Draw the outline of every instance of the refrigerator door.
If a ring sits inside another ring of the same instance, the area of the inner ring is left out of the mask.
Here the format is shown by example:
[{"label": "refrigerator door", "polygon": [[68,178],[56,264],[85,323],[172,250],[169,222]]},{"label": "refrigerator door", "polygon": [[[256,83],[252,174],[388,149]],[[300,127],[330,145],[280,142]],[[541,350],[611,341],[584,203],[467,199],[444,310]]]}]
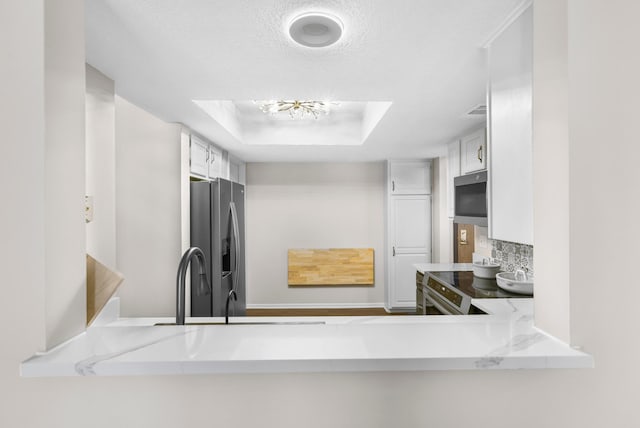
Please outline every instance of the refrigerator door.
[{"label": "refrigerator door", "polygon": [[[191,246],[199,247],[203,251],[206,261],[206,273],[213,290],[215,290],[215,284],[211,266],[212,254],[211,249],[213,232],[210,206],[212,194],[211,187],[209,182],[191,182],[190,187],[190,217],[191,231],[190,236]],[[191,289],[191,316],[210,316],[212,309],[212,295],[200,296],[196,295],[194,286]],[[191,269],[191,276],[192,283],[196,283],[198,279],[197,269]]]},{"label": "refrigerator door", "polygon": [[244,213],[244,186],[238,183],[232,183],[232,204],[230,208],[231,218],[230,228],[233,235],[232,244],[232,251],[233,281],[232,285],[237,295],[237,299],[230,307],[230,315],[237,316],[242,316],[246,315],[246,297],[245,274],[245,256]]},{"label": "refrigerator door", "polygon": [[222,179],[217,179],[213,184],[216,190],[215,202],[211,209],[213,220],[215,227],[213,242],[214,242],[212,265],[212,269],[217,286],[214,288],[213,297],[213,316],[224,316],[226,300],[229,292],[232,286],[232,272],[233,268],[232,251],[232,231],[230,227],[231,218],[230,211],[230,206],[232,199],[232,182]]}]

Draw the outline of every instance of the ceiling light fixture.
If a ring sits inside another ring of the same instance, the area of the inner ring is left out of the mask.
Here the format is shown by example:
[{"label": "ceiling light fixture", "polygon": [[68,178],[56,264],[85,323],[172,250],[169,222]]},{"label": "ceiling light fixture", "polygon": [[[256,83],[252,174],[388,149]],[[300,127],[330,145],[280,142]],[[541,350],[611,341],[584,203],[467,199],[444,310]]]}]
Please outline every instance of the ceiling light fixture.
[{"label": "ceiling light fixture", "polygon": [[334,102],[307,100],[266,100],[264,101],[254,101],[255,104],[259,106],[260,110],[264,112],[273,115],[283,112],[288,113],[292,119],[300,119],[313,116],[316,120],[320,114],[328,114],[330,110],[330,105],[338,105],[338,103]]},{"label": "ceiling light fixture", "polygon": [[289,35],[294,41],[302,46],[316,48],[325,47],[333,44],[341,38],[344,28],[342,22],[338,17],[328,14],[316,12],[305,13],[294,18],[289,25]]}]

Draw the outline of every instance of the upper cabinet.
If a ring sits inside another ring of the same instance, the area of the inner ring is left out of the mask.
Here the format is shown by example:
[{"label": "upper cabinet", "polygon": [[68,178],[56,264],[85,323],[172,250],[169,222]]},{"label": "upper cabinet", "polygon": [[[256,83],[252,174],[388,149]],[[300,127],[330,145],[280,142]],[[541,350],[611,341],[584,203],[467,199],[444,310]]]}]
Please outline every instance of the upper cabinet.
[{"label": "upper cabinet", "polygon": [[246,174],[246,167],[245,163],[231,155],[228,155],[227,159],[228,167],[228,179],[241,184],[245,184]]},{"label": "upper cabinet", "polygon": [[466,174],[486,169],[487,165],[486,132],[484,127],[461,138],[451,142],[447,146],[447,182],[446,186],[447,192],[447,214],[449,218],[453,218],[455,209],[454,202],[454,178]]},{"label": "upper cabinet", "polygon": [[203,178],[215,178],[223,176],[223,151],[194,135],[191,135],[190,140],[190,174],[196,176]]},{"label": "upper cabinet", "polygon": [[462,174],[465,174],[486,169],[486,136],[485,129],[483,128],[462,138],[460,142],[460,169]]},{"label": "upper cabinet", "polygon": [[209,151],[209,178],[225,177],[225,174],[223,174],[223,151],[214,146],[210,144]]},{"label": "upper cabinet", "polygon": [[489,238],[533,245],[533,185],[532,162],[532,8],[529,7],[501,33],[489,45],[489,84],[488,105],[489,113],[488,130],[490,165],[488,178],[489,192]]},{"label": "upper cabinet", "polygon": [[190,145],[190,171],[192,174],[204,177],[208,177],[209,159],[209,144],[201,140],[194,136],[191,136]]},{"label": "upper cabinet", "polygon": [[391,195],[408,194],[431,194],[431,161],[394,161],[389,163],[388,174],[388,184]]}]

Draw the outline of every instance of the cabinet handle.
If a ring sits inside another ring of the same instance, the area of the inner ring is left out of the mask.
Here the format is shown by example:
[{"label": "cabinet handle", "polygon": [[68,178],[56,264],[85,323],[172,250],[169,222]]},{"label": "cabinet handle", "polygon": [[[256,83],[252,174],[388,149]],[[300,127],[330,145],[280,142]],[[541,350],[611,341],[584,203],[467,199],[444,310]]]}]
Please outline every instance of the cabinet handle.
[{"label": "cabinet handle", "polygon": [[392,191],[395,191],[395,182],[396,181],[392,180]]},{"label": "cabinet handle", "polygon": [[207,163],[209,161],[210,155],[209,151],[207,149],[206,154],[206,159]]},{"label": "cabinet handle", "polygon": [[211,156],[210,161],[212,165],[215,161],[215,154],[213,153],[211,153]]},{"label": "cabinet handle", "polygon": [[478,149],[478,151],[477,156],[479,161],[482,162],[482,158],[483,154],[482,152],[483,150],[483,146],[481,145]]},{"label": "cabinet handle", "polygon": [[392,248],[392,254],[394,258],[396,254],[395,247],[394,245]]}]

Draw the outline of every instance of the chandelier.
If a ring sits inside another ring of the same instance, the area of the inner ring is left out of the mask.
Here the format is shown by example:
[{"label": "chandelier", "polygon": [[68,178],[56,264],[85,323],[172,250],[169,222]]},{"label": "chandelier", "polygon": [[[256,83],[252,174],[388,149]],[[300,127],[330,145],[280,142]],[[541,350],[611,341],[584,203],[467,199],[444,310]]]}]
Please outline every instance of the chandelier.
[{"label": "chandelier", "polygon": [[320,114],[328,114],[330,109],[329,105],[337,105],[338,103],[332,102],[308,100],[265,100],[263,101],[253,101],[264,113],[267,113],[273,115],[280,113],[288,113],[292,119],[300,119],[313,116],[316,120]]}]

